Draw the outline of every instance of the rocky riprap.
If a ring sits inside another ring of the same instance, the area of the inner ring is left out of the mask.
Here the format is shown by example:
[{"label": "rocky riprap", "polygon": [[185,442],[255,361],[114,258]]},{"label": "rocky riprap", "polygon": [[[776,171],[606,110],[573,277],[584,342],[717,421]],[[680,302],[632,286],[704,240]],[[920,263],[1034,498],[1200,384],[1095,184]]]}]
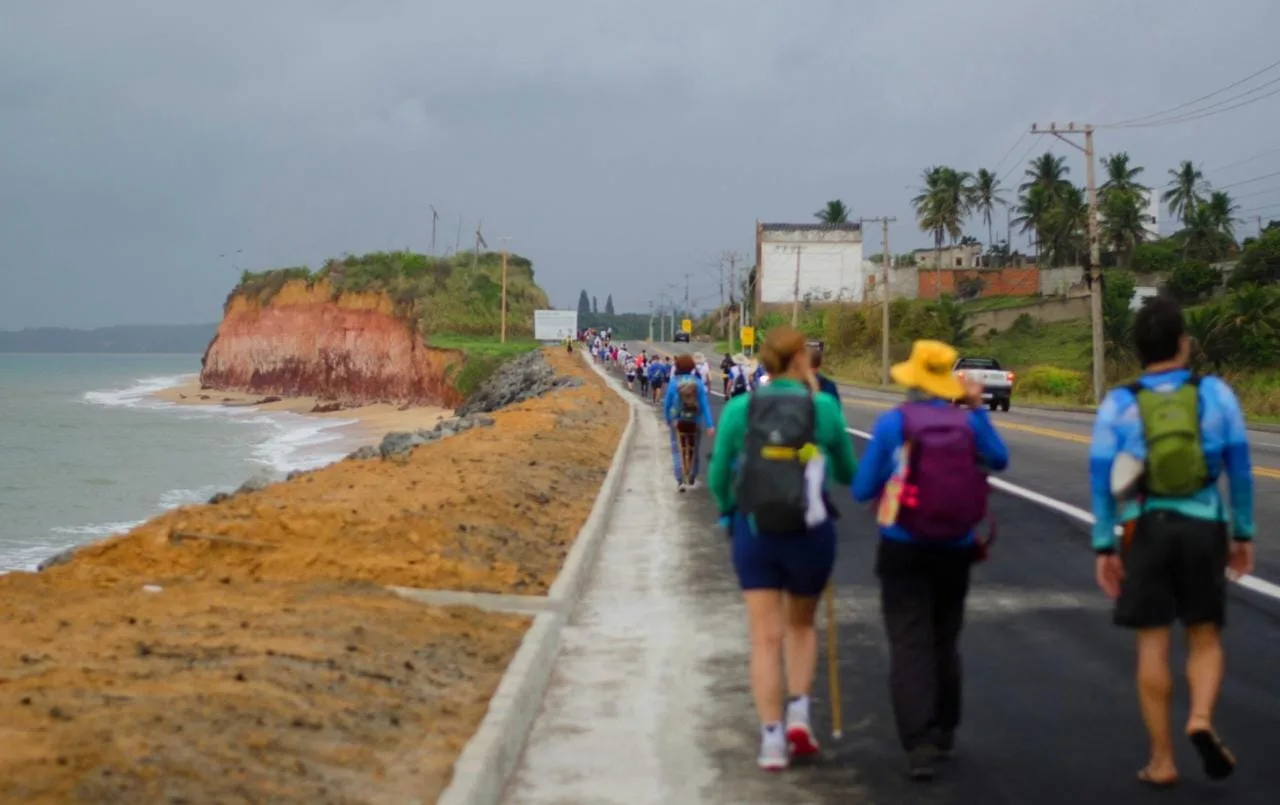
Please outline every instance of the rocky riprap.
[{"label": "rocky riprap", "polygon": [[490,427],[496,422],[490,417],[479,415],[477,416],[466,416],[455,419],[440,421],[432,430],[422,429],[412,432],[395,432],[387,434],[377,448],[365,447],[352,454],[348,458],[371,458],[378,455],[385,459],[407,453],[415,446],[437,441],[477,427]]},{"label": "rocky riprap", "polygon": [[464,417],[479,413],[489,413],[510,405],[538,397],[560,388],[581,386],[583,381],[579,378],[558,376],[538,349],[503,365],[470,396],[455,412],[456,417]]}]

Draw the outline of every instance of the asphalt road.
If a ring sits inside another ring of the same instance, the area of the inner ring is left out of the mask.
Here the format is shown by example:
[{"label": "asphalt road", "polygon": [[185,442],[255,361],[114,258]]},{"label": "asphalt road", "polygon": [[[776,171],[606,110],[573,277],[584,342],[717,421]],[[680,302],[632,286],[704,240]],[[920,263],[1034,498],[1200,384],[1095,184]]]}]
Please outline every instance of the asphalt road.
[{"label": "asphalt road", "polygon": [[[1093,417],[1088,414],[1020,408],[1015,396],[1012,411],[992,414],[1011,451],[1011,467],[1002,477],[1009,482],[1086,511],[1090,510],[1087,456]],[[1256,521],[1263,530],[1257,544],[1257,576],[1280,585],[1280,541],[1268,538],[1266,524],[1280,523],[1280,434],[1250,431],[1250,443],[1254,468]],[[868,433],[880,412],[900,401],[898,396],[891,393],[841,386],[849,427]],[[687,352],[689,345],[654,344],[657,349],[673,353]],[[702,350],[716,367],[721,357],[702,345],[694,345],[695,350]]]},{"label": "asphalt road", "polygon": [[[716,653],[702,670],[715,681],[704,709],[716,715],[698,721],[703,750],[712,753],[717,779],[698,801],[732,803],[957,803],[1061,805],[1128,803],[1274,803],[1280,800],[1280,764],[1274,764],[1280,721],[1280,602],[1234,588],[1227,633],[1228,673],[1217,718],[1218,729],[1240,759],[1237,773],[1228,784],[1205,783],[1188,744],[1177,747],[1184,783],[1173,792],[1144,790],[1132,777],[1145,760],[1145,741],[1133,688],[1132,636],[1109,625],[1109,604],[1094,585],[1085,524],[1011,494],[995,493],[991,506],[1003,529],[991,560],[976,569],[962,645],[965,661],[965,719],[960,731],[958,755],[930,785],[907,783],[893,728],[887,688],[887,657],[872,566],[876,537],[869,510],[840,499],[840,556],[836,570],[839,676],[844,702],[843,739],[832,741],[825,657],[820,660],[814,710],[826,747],[820,762],[770,777],[753,768],[757,726],[747,685],[745,631],[740,648]],[[996,421],[1011,443],[1013,479],[1084,506],[1082,446],[1051,437],[1018,432],[1001,417]],[[706,524],[706,537],[689,549],[686,584],[710,610],[739,605],[726,539],[713,527],[716,512],[704,488],[679,497],[671,492],[686,522]],[[850,405],[851,426],[866,430],[876,410]],[[1176,685],[1175,726],[1186,716],[1184,682]]]}]

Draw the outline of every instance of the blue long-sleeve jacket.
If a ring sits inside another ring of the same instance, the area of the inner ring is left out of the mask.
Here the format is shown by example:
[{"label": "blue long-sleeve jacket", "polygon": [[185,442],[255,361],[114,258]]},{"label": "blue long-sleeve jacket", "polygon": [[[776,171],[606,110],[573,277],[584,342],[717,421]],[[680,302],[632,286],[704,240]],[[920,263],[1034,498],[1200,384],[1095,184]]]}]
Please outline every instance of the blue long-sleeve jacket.
[{"label": "blue long-sleeve jacket", "polygon": [[[852,488],[853,497],[859,502],[866,502],[879,498],[890,479],[900,470],[905,459],[904,440],[904,419],[900,409],[896,408],[884,413],[876,420],[868,447],[860,460]],[[974,432],[977,449],[984,466],[990,471],[1001,471],[1008,467],[1009,459],[1008,450],[984,408],[978,408],[970,411],[970,422]],[[884,539],[899,541],[913,541],[914,537],[898,525],[882,525],[879,532]],[[957,544],[972,544],[974,536],[971,532]],[[951,404],[936,399],[929,403],[941,406]]]},{"label": "blue long-sleeve jacket", "polygon": [[[1217,480],[1225,471],[1229,487],[1229,517],[1216,483],[1187,498],[1149,498],[1144,505],[1152,509],[1171,509],[1189,517],[1230,522],[1234,539],[1252,539],[1255,533],[1253,513],[1253,482],[1246,424],[1237,399],[1229,386],[1217,377],[1203,377],[1199,386],[1201,441],[1210,478]],[[1139,460],[1145,460],[1147,453],[1140,414],[1134,394],[1127,387],[1110,391],[1099,408],[1094,425],[1089,461],[1092,508],[1095,520],[1092,543],[1095,550],[1108,550],[1115,546],[1115,525],[1137,518],[1140,503],[1130,500],[1120,510],[1111,490],[1111,468],[1119,453],[1127,453]],[[1185,369],[1143,375],[1139,382],[1149,389],[1176,389],[1190,380],[1191,374]]]},{"label": "blue long-sleeve jacket", "polygon": [[669,385],[664,395],[664,414],[667,424],[672,425],[679,417],[679,411],[681,406],[679,398],[679,387],[685,383],[697,383],[699,410],[699,420],[704,427],[709,429],[714,427],[707,387],[696,374],[691,375],[679,375],[673,378],[673,382]]}]

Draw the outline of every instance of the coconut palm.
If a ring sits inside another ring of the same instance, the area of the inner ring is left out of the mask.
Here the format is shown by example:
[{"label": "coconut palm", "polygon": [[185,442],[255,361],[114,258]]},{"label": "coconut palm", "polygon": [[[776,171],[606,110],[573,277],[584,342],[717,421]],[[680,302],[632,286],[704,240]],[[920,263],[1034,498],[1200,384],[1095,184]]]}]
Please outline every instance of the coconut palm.
[{"label": "coconut palm", "polygon": [[1231,345],[1227,331],[1230,325],[1230,317],[1227,309],[1222,303],[1210,303],[1200,307],[1185,310],[1186,333],[1193,339],[1193,358],[1196,363],[1206,362],[1219,372],[1230,357]]},{"label": "coconut palm", "polygon": [[1038,186],[1053,194],[1070,184],[1066,178],[1070,171],[1066,163],[1066,157],[1056,156],[1050,152],[1047,152],[1032,160],[1025,172],[1026,181],[1018,187],[1020,192],[1025,193],[1033,187]]},{"label": "coconut palm", "polygon": [[1018,215],[1012,222],[1020,227],[1020,232],[1024,234],[1031,233],[1035,241],[1037,255],[1041,249],[1041,234],[1045,219],[1054,205],[1055,200],[1052,192],[1039,185],[1032,185],[1020,196],[1018,205],[1015,210]]},{"label": "coconut palm", "polygon": [[1203,194],[1208,188],[1201,171],[1195,167],[1191,161],[1185,159],[1178,169],[1169,169],[1171,179],[1170,186],[1162,196],[1162,200],[1167,204],[1170,215],[1181,220],[1185,225],[1189,225],[1197,207],[1203,199]]},{"label": "coconut palm", "polygon": [[912,200],[920,230],[932,234],[935,248],[935,286],[940,293],[940,274],[941,250],[944,242],[948,237],[953,244],[962,234],[962,223],[969,213],[970,209],[972,178],[971,174],[945,166],[932,166],[924,171],[922,176],[924,183],[923,191]]},{"label": "coconut palm", "polygon": [[989,234],[988,245],[994,244],[993,225],[993,213],[996,206],[1007,206],[1007,202],[1004,196],[999,177],[991,171],[984,168],[978,170],[971,185],[970,208],[976,213],[980,214],[984,223],[988,226]]},{"label": "coconut palm", "polygon": [[1239,209],[1226,191],[1214,191],[1205,203],[1209,216],[1218,232],[1235,243],[1234,221],[1234,215]]},{"label": "coconut palm", "polygon": [[1136,245],[1145,241],[1148,235],[1147,225],[1153,222],[1144,210],[1143,199],[1136,190],[1122,190],[1117,187],[1106,192],[1100,199],[1100,226],[1102,238],[1116,255],[1121,268],[1129,268]]},{"label": "coconut palm", "polygon": [[832,224],[842,224],[848,222],[849,210],[842,200],[836,199],[827,202],[824,208],[814,213],[814,217],[823,223]]},{"label": "coconut palm", "polygon": [[1061,265],[1071,262],[1077,262],[1087,244],[1088,206],[1084,189],[1070,184],[1059,190],[1051,205],[1042,218],[1040,233],[1046,249],[1047,262],[1051,265]]},{"label": "coconut palm", "polygon": [[1131,193],[1141,201],[1145,202],[1146,196],[1150,189],[1138,182],[1137,177],[1144,172],[1144,168],[1140,166],[1131,166],[1128,152],[1122,152],[1105,157],[1102,161],[1102,166],[1107,178],[1101,186],[1100,191],[1103,196],[1109,193]]}]

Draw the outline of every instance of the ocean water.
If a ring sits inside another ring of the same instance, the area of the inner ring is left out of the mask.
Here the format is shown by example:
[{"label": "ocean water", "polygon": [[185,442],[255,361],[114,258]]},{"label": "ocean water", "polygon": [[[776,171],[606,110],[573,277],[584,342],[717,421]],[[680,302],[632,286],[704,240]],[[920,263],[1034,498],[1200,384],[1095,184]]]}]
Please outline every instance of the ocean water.
[{"label": "ocean water", "polygon": [[216,406],[178,406],[153,399],[151,392],[191,380],[199,369],[199,355],[46,355],[0,354],[0,572],[30,568],[60,550],[124,531],[164,510],[206,500],[217,491],[230,491],[250,477],[264,472],[280,477],[295,469],[312,469],[339,459],[355,446],[348,426],[354,422]]}]

